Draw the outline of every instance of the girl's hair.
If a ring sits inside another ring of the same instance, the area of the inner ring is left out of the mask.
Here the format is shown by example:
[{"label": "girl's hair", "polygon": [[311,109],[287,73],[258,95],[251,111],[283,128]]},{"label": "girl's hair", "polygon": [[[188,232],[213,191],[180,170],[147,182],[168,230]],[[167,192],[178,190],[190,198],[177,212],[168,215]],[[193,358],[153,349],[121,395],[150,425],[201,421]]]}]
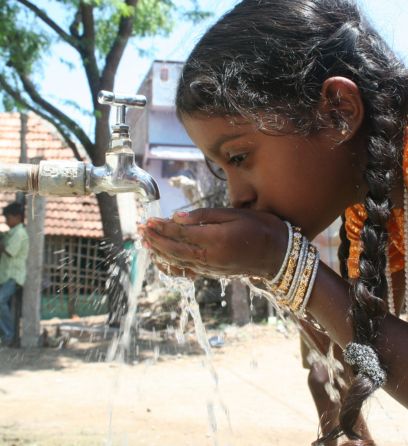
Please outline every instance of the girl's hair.
[{"label": "girl's hair", "polygon": [[[290,121],[299,133],[308,134],[322,127],[324,122],[318,111],[322,85],[325,80],[333,76],[344,76],[355,82],[361,93],[365,109],[364,127],[367,134],[367,162],[364,176],[369,189],[364,203],[368,216],[361,234],[363,249],[360,259],[360,276],[355,284],[352,310],[355,342],[373,345],[378,331],[378,326],[387,311],[385,302],[386,288],[385,272],[387,243],[386,225],[392,206],[389,193],[401,176],[402,148],[408,108],[408,73],[402,64],[362,16],[352,0],[244,0],[222,18],[202,37],[185,64],[177,91],[176,104],[179,116],[201,113],[214,116],[239,115],[254,121],[263,127],[279,128],[283,122]],[[366,376],[357,375],[342,405],[339,428],[332,432],[330,438],[337,437],[344,433],[351,440],[359,439],[353,428],[364,400],[375,390],[373,384]],[[346,123],[341,115],[333,115],[333,125],[342,128]],[[341,249],[343,267],[348,250],[344,244]]]}]

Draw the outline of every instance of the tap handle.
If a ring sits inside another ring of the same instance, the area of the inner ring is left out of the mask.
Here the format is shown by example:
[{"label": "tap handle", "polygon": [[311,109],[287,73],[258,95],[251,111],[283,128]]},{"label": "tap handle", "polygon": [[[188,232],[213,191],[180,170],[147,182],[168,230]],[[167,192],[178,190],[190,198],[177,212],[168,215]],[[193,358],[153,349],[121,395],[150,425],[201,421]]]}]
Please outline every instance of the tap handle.
[{"label": "tap handle", "polygon": [[115,106],[117,107],[116,124],[112,128],[114,132],[128,132],[128,127],[125,122],[126,120],[126,107],[137,108],[142,108],[146,105],[147,101],[146,97],[142,95],[119,95],[109,91],[101,90],[98,94],[98,103],[106,105]]},{"label": "tap handle", "polygon": [[146,97],[142,95],[119,95],[109,91],[101,90],[98,94],[98,102],[101,104],[113,106],[119,106],[117,107],[123,106],[137,108],[142,108],[146,105],[147,101]]}]

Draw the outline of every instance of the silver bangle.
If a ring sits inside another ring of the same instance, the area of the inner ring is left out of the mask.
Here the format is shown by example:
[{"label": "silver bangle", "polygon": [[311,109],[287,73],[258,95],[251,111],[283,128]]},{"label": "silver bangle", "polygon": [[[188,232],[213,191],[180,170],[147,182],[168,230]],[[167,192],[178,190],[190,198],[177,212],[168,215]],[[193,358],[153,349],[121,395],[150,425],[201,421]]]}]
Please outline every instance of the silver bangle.
[{"label": "silver bangle", "polygon": [[316,256],[312,274],[308,285],[308,289],[306,295],[302,304],[299,310],[296,314],[299,318],[303,317],[305,311],[313,289],[320,261],[320,255],[318,251],[316,251]]},{"label": "silver bangle", "polygon": [[387,376],[380,363],[378,355],[374,349],[369,345],[352,342],[350,342],[343,351],[344,361],[356,369],[357,375],[363,375],[370,379],[376,388],[380,388],[385,384]]},{"label": "silver bangle", "polygon": [[286,268],[290,254],[292,248],[293,240],[293,230],[291,225],[288,221],[283,222],[286,224],[288,231],[288,241],[287,248],[284,259],[278,272],[274,277],[273,279],[267,281],[269,282],[269,283],[273,285],[274,284],[280,279],[284,272]]}]

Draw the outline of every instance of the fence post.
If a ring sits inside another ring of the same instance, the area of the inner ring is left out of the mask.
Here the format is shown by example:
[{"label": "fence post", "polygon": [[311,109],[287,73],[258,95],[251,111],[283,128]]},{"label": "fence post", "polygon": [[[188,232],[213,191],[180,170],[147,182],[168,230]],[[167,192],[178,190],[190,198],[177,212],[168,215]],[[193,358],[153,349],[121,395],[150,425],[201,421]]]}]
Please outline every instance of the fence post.
[{"label": "fence post", "polygon": [[40,335],[40,317],[43,262],[44,234],[45,208],[46,201],[44,197],[32,195],[28,197],[27,218],[27,227],[29,238],[29,252],[27,262],[27,276],[23,293],[22,324],[22,330],[21,347],[38,347]]}]

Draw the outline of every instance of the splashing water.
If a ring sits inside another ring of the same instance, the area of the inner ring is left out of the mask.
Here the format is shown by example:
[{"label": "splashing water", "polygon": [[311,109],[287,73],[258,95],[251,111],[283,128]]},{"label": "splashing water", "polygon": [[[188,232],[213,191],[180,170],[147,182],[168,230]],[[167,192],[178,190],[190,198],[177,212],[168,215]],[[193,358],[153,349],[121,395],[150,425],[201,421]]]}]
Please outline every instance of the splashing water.
[{"label": "splashing water", "polygon": [[[187,324],[190,316],[193,320],[197,341],[205,353],[205,366],[209,371],[214,384],[214,399],[207,401],[208,420],[214,445],[218,445],[218,428],[214,401],[217,400],[226,418],[231,431],[232,429],[228,408],[221,399],[218,376],[212,361],[212,352],[196,299],[194,282],[185,277],[170,277],[170,265],[167,275],[159,271],[159,277],[165,286],[179,292],[181,296],[180,307],[180,318],[179,327],[175,332],[178,343],[184,343]],[[132,329],[136,327],[137,322],[136,317],[137,306],[149,260],[148,252],[142,246],[140,236],[134,241],[134,247],[137,251],[136,280],[128,282],[128,309],[119,334],[112,342],[107,354],[107,361],[119,361],[123,364],[130,349]],[[289,322],[294,322],[298,329],[302,331],[299,321],[287,316],[281,308],[277,306],[275,297],[266,291],[257,287],[246,277],[238,277],[250,289],[250,306],[251,314],[254,309],[253,300],[255,296],[265,297],[272,305],[280,322],[280,330],[287,338],[289,335]],[[333,383],[335,378],[341,370],[341,365],[330,352],[327,356],[319,354],[312,346],[313,361],[319,359],[327,366],[330,374],[330,387],[325,390],[333,400],[337,397]],[[159,202],[153,202],[144,208],[142,219],[143,224],[148,218],[160,216]],[[219,279],[221,290],[221,297],[225,297],[226,288],[232,278],[221,277]],[[111,407],[109,417],[109,438],[106,446],[112,445],[112,419],[113,407]],[[158,347],[153,354],[157,358],[160,353]],[[225,306],[227,302],[223,299],[221,305]],[[118,378],[115,383],[116,388],[118,385]]]},{"label": "splashing water", "polygon": [[283,333],[285,337],[289,337],[289,322],[295,325],[299,333],[303,335],[303,339],[308,346],[310,351],[307,359],[309,363],[319,362],[325,366],[328,372],[329,380],[325,385],[325,390],[329,397],[334,402],[338,402],[340,398],[340,394],[338,389],[336,383],[342,388],[346,385],[342,376],[344,369],[342,364],[334,357],[333,344],[331,341],[326,355],[315,348],[316,347],[305,331],[297,318],[289,314],[285,314],[283,310],[277,305],[275,296],[267,291],[255,286],[248,277],[241,277],[241,281],[249,287],[251,304],[254,296],[258,295],[265,298],[270,302],[276,313],[279,320],[279,331]]},{"label": "splashing water", "polygon": [[[205,366],[209,371],[214,383],[214,390],[221,408],[227,419],[231,431],[232,429],[228,408],[222,400],[219,391],[219,379],[212,362],[212,352],[200,313],[198,304],[195,298],[195,289],[194,282],[185,277],[172,277],[159,272],[159,278],[168,288],[172,288],[179,292],[181,296],[180,308],[181,310],[179,328],[176,332],[176,337],[179,343],[185,342],[185,332],[189,317],[193,319],[197,341],[205,353]],[[128,282],[128,309],[119,334],[112,342],[107,353],[107,361],[118,361],[123,364],[130,350],[132,330],[136,327],[137,323],[136,317],[138,298],[141,292],[144,278],[149,262],[148,251],[142,248],[140,237],[134,242],[134,247],[137,251],[136,280]],[[218,430],[213,401],[207,401],[207,408],[209,425],[215,446],[218,446],[217,434]],[[153,202],[144,208],[142,222],[153,216],[160,216],[159,202]],[[113,403],[109,410],[109,422],[107,446],[112,445],[112,435]],[[230,281],[224,277],[222,288],[225,296],[225,288]],[[117,390],[119,380],[117,375],[114,386]],[[154,353],[156,358],[160,354],[157,348]]]},{"label": "splashing water", "polygon": [[226,277],[223,277],[219,278],[219,281],[221,289],[221,297],[225,297],[226,293],[226,288],[230,282],[230,279],[224,278]]},{"label": "splashing water", "polygon": [[281,307],[276,304],[276,298],[272,294],[265,290],[257,287],[253,284],[249,278],[245,276],[241,276],[240,279],[242,283],[248,286],[250,294],[251,313],[253,309],[253,300],[255,296],[265,297],[272,305],[277,315],[277,317],[281,323],[281,327],[280,331],[286,336],[284,337],[289,337],[289,321]]},{"label": "splashing water", "polygon": [[[212,351],[208,339],[204,324],[202,320],[198,304],[195,297],[195,286],[193,281],[184,277],[171,277],[161,273],[160,278],[167,287],[179,292],[181,296],[181,301],[180,305],[181,311],[179,328],[176,333],[176,337],[180,343],[185,342],[185,331],[189,316],[190,315],[193,320],[197,341],[205,353],[205,366],[209,371],[214,383],[214,392],[221,408],[226,417],[230,430],[232,430],[228,408],[221,398],[219,386],[219,378],[212,361]],[[213,401],[207,401],[207,408],[209,424],[214,444],[218,446],[217,433],[218,430]]]},{"label": "splashing water", "polygon": [[[230,279],[224,277],[220,277],[222,278],[219,278],[219,281],[221,289],[221,298],[224,298],[226,295],[226,289],[229,283],[230,283]],[[221,304],[222,307],[226,307],[227,305],[227,301],[224,299],[222,299]]]},{"label": "splashing water", "polygon": [[252,316],[254,308],[254,304],[253,303],[255,295],[255,293],[253,289],[250,289],[249,294],[250,304],[251,320],[251,324],[252,322]]}]

